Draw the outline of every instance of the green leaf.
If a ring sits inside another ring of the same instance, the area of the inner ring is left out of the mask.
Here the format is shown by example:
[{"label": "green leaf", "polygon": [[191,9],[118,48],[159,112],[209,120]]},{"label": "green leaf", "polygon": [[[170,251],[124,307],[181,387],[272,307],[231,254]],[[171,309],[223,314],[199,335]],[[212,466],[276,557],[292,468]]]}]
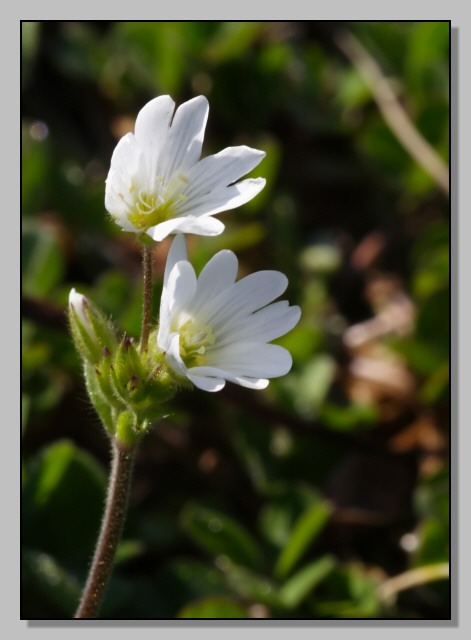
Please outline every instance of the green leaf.
[{"label": "green leaf", "polygon": [[444,397],[449,387],[449,363],[445,363],[435,371],[427,380],[420,390],[420,396],[425,404],[432,404]]},{"label": "green leaf", "polygon": [[333,557],[329,556],[325,556],[306,566],[289,579],[278,592],[278,596],[282,605],[288,609],[293,609],[299,606],[310,594],[324,579],[331,571],[335,565],[335,561]]},{"label": "green leaf", "polygon": [[449,526],[449,501],[450,497],[449,484],[449,468],[448,464],[444,464],[436,473],[426,478],[416,489],[414,497],[415,508],[421,518],[426,519],[430,517],[439,519],[445,525]]},{"label": "green leaf", "polygon": [[437,349],[435,344],[421,341],[414,337],[406,337],[390,343],[394,350],[404,356],[407,360],[408,365],[415,371],[423,375],[433,375],[443,364],[445,355],[441,349]]},{"label": "green leaf", "polygon": [[378,417],[378,410],[373,404],[350,404],[346,406],[335,405],[329,403],[325,403],[320,413],[320,419],[329,427],[341,431],[346,431],[356,429],[372,427],[377,423]]},{"label": "green leaf", "polygon": [[246,600],[251,600],[265,604],[270,607],[279,607],[279,600],[275,583],[263,576],[261,576],[248,569],[236,565],[232,563],[226,558],[219,558],[217,562],[218,569],[220,570],[228,587],[240,597]]},{"label": "green leaf", "polygon": [[134,559],[143,554],[145,550],[145,545],[139,540],[120,540],[116,553],[115,561],[115,565],[122,564]]},{"label": "green leaf", "polygon": [[449,560],[449,528],[446,523],[442,522],[437,518],[428,518],[421,522],[416,532],[418,539],[418,547],[414,552],[412,558],[412,567],[418,567],[441,562],[445,562]]},{"label": "green leaf", "polygon": [[38,297],[47,296],[59,283],[63,276],[65,267],[62,252],[53,234],[45,227],[30,221],[23,224],[22,235],[22,289],[25,294]]},{"label": "green leaf", "polygon": [[355,68],[348,68],[339,78],[339,85],[336,94],[336,99],[341,106],[348,108],[357,108],[362,106],[372,100],[371,91],[368,85],[365,81],[360,73]]},{"label": "green leaf", "polygon": [[189,559],[174,560],[161,568],[158,574],[156,583],[163,596],[170,615],[174,616],[189,602],[204,599],[208,597],[231,596],[233,592],[225,585],[224,578],[218,570],[213,567],[207,566],[201,562]]},{"label": "green leaf", "polygon": [[202,237],[197,250],[192,254],[191,259],[197,272],[201,270],[216,251],[229,249],[235,252],[242,252],[257,246],[267,235],[267,231],[265,226],[259,222],[248,222],[242,226],[238,226],[227,224],[223,239],[214,238],[213,243]]},{"label": "green leaf", "polygon": [[259,520],[259,530],[265,539],[280,549],[285,547],[291,535],[294,524],[307,509],[312,505],[313,501],[318,501],[319,495],[308,486],[303,484],[283,484],[279,483],[274,489],[270,500],[266,502],[260,513]]},{"label": "green leaf", "polygon": [[338,565],[332,568],[323,585],[323,593],[327,594],[329,599],[318,600],[314,599],[311,602],[311,607],[316,617],[341,618],[368,618],[379,617],[381,609],[381,602],[378,595],[378,580],[367,572],[364,566],[357,562],[342,566]]},{"label": "green leaf", "polygon": [[31,399],[29,395],[25,393],[22,393],[21,400],[21,420],[22,432],[24,432],[28,423],[30,413],[31,403]]},{"label": "green leaf", "polygon": [[286,382],[292,390],[296,409],[303,415],[310,418],[314,417],[324,401],[334,378],[336,365],[332,357],[326,354],[321,354],[311,359],[302,370],[299,374],[293,374]]},{"label": "green leaf", "polygon": [[234,22],[230,21],[220,23],[220,28],[216,37],[207,49],[207,55],[213,63],[219,63],[238,58],[246,52],[253,44],[255,40],[260,34],[264,27],[263,23],[257,22]]},{"label": "green leaf", "polygon": [[289,351],[295,364],[305,364],[315,351],[320,348],[322,341],[322,329],[310,322],[309,323],[298,325],[291,331],[284,336],[276,340],[276,344],[284,347]]},{"label": "green leaf", "polygon": [[64,440],[54,444],[40,453],[35,459],[28,463],[28,473],[22,502],[24,543],[38,550],[53,555],[65,568],[78,571],[83,574],[93,550],[100,523],[105,494],[105,475],[102,469],[91,456],[78,448],[73,443]]},{"label": "green leaf", "polygon": [[275,569],[276,575],[281,578],[285,576],[291,571],[307,550],[313,543],[327,522],[332,511],[332,507],[325,501],[318,501],[304,512],[295,524],[291,536],[279,557]]},{"label": "green leaf", "polygon": [[58,611],[59,615],[66,617],[72,616],[78,603],[81,592],[81,588],[77,580],[59,565],[51,555],[26,548],[22,554],[22,585],[24,590],[32,594],[38,593],[46,600],[48,604]]},{"label": "green leaf", "polygon": [[207,598],[205,599],[191,603],[182,609],[177,616],[177,618],[187,618],[224,619],[247,618],[249,617],[245,609],[241,607],[238,603],[226,598]]},{"label": "green leaf", "polygon": [[35,66],[34,63],[39,47],[40,41],[40,34],[41,22],[37,21],[21,21],[21,72],[22,88],[26,87],[34,73]]},{"label": "green leaf", "polygon": [[181,522],[185,531],[199,546],[212,555],[224,555],[237,564],[253,567],[260,567],[263,559],[262,553],[257,544],[249,533],[238,523],[228,516],[217,511],[193,504],[186,507],[182,513]]}]

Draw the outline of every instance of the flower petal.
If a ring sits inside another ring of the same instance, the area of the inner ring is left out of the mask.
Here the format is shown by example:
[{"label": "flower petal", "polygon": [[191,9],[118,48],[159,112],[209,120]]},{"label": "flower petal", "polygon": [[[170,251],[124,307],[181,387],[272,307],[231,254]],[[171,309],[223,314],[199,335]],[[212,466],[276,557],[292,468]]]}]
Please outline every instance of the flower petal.
[{"label": "flower petal", "polygon": [[196,291],[197,282],[195,273],[191,263],[184,261],[180,261],[174,266],[168,278],[166,289],[169,299],[169,308],[172,314],[176,314],[189,304],[193,298]]},{"label": "flower petal", "polygon": [[[110,165],[110,170],[106,182],[110,182],[119,178],[127,180],[138,170],[141,149],[135,137],[132,133],[128,133],[119,140],[112,154]],[[125,186],[129,187],[129,183]]]},{"label": "flower petal", "polygon": [[225,380],[221,378],[196,375],[189,370],[187,374],[188,379],[194,383],[197,387],[205,391],[212,392],[216,392],[221,390],[225,385]]},{"label": "flower petal", "polygon": [[187,175],[189,185],[185,192],[186,197],[196,198],[206,194],[211,191],[216,187],[226,186],[231,184],[255,168],[265,156],[265,152],[242,145],[237,147],[229,147],[216,154],[207,157],[202,159],[191,168]]},{"label": "flower petal", "polygon": [[[171,290],[168,286],[168,281],[171,273],[176,264],[181,261],[186,261],[187,257],[187,252],[185,236],[178,234],[173,241],[168,252],[166,265],[164,273],[163,288],[161,298],[159,316],[159,328],[157,340],[159,347],[165,349],[168,337],[170,332],[172,304],[172,299]],[[171,285],[175,288],[175,283]]]},{"label": "flower petal", "polygon": [[197,285],[197,293],[195,301],[195,314],[199,306],[212,299],[220,293],[235,283],[238,270],[238,259],[232,251],[224,250],[219,252],[209,260],[199,275]]},{"label": "flower petal", "polygon": [[266,343],[276,339],[290,331],[299,321],[301,314],[301,309],[297,306],[289,306],[288,301],[281,301],[269,305],[244,318],[237,318],[232,322],[229,320],[221,329],[217,336],[218,347],[235,342],[243,342],[245,341]]},{"label": "flower petal", "polygon": [[263,188],[266,182],[262,177],[255,179],[247,179],[226,187],[213,190],[209,193],[189,198],[178,207],[178,215],[191,214],[192,216],[211,215],[240,206],[254,198]]},{"label": "flower petal", "polygon": [[280,272],[268,270],[260,271],[245,277],[223,291],[213,299],[207,300],[201,309],[200,317],[202,322],[211,326],[214,332],[220,332],[228,322],[234,322],[240,318],[246,316],[271,302],[284,292],[288,284],[286,276]]},{"label": "flower petal", "polygon": [[161,241],[172,233],[180,233],[178,234],[191,233],[206,236],[210,236],[219,235],[225,228],[224,224],[218,220],[208,216],[203,216],[196,218],[192,216],[184,216],[168,220],[148,229],[146,233],[156,241]]},{"label": "flower petal", "polygon": [[267,387],[270,380],[245,377],[232,375],[226,371],[214,367],[202,366],[190,368],[187,375],[191,379],[196,378],[223,379],[251,389],[263,389]]},{"label": "flower petal", "polygon": [[136,231],[135,227],[128,221],[128,211],[133,202],[130,190],[134,176],[139,172],[140,156],[140,151],[133,134],[129,133],[120,139],[113,153],[109,171],[106,179],[105,198],[105,207],[119,225],[126,230],[132,231]]},{"label": "flower petal", "polygon": [[184,173],[197,162],[200,157],[209,108],[208,100],[203,96],[199,96],[184,103],[177,109],[163,147],[158,172],[168,181],[175,173],[180,171]]},{"label": "flower petal", "polygon": [[256,378],[270,378],[282,376],[289,372],[292,366],[292,359],[290,353],[281,346],[270,344],[244,343],[237,343],[220,348],[208,349],[207,358],[208,365],[222,369],[232,375]]},{"label": "flower petal", "polygon": [[187,368],[182,359],[180,355],[179,338],[179,333],[174,333],[169,336],[169,344],[165,346],[166,350],[165,356],[167,361],[172,368],[175,372],[183,377],[187,376]]},{"label": "flower petal", "polygon": [[[105,200],[105,207],[113,219],[123,230],[136,232],[138,231],[134,225],[130,222],[128,216],[129,212],[129,208],[123,196],[123,192],[121,190],[117,191],[112,185],[112,181],[106,183]],[[112,173],[111,170],[109,175]]]},{"label": "flower petal", "polygon": [[165,269],[163,282],[165,287],[167,283],[170,273],[177,262],[187,260],[187,250],[185,236],[181,234],[176,234],[174,240],[173,240],[167,255],[167,259]]},{"label": "flower petal", "polygon": [[170,123],[175,107],[175,103],[170,96],[164,95],[156,98],[147,103],[140,111],[137,116],[135,126],[135,137],[141,149],[144,150],[147,160],[147,168],[149,172],[148,178],[154,178],[157,174],[157,164],[169,132]]}]

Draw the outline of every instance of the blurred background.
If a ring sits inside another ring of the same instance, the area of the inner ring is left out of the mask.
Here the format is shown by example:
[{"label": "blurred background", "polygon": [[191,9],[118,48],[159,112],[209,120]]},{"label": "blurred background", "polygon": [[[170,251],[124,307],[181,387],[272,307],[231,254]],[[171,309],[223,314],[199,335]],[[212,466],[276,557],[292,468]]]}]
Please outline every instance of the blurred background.
[{"label": "blurred background", "polygon": [[[170,406],[167,418],[148,435],[138,454],[129,512],[115,570],[102,611],[103,618],[284,618],[321,619],[386,618],[449,619],[449,585],[446,577],[449,547],[449,203],[447,183],[449,138],[449,22],[50,22],[22,23],[22,356],[22,481],[22,618],[72,618],[92,555],[101,517],[109,460],[108,441],[83,387],[80,364],[67,331],[65,312],[70,287],[88,295],[128,334],[139,337],[141,316],[141,255],[133,235],[121,232],[104,210],[104,183],[116,141],[133,128],[136,114],[149,99],[168,92],[178,104],[202,93],[211,103],[203,156],[240,143],[266,150],[267,156],[251,175],[267,178],[263,193],[241,208],[220,214],[227,232],[216,238],[189,237],[189,254],[197,271],[222,247],[237,252],[241,276],[260,269],[279,269],[289,276],[288,300],[302,307],[301,323],[279,342],[293,354],[293,370],[263,391],[251,391],[228,384],[221,393],[181,392]],[[158,307],[168,242],[155,246],[155,315]]]}]

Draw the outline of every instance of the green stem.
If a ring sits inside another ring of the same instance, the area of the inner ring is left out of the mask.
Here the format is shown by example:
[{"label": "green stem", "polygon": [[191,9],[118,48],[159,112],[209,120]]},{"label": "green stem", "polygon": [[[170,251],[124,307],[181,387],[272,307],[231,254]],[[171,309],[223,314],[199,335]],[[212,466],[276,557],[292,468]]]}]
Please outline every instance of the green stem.
[{"label": "green stem", "polygon": [[116,551],[120,538],[126,514],[136,447],[126,447],[117,440],[113,440],[113,456],[104,516],[91,568],[89,574],[75,618],[96,618],[111,574]]},{"label": "green stem", "polygon": [[148,340],[150,330],[152,309],[152,246],[144,244],[142,248],[143,272],[143,305],[142,326],[140,348],[141,354],[147,350]]}]

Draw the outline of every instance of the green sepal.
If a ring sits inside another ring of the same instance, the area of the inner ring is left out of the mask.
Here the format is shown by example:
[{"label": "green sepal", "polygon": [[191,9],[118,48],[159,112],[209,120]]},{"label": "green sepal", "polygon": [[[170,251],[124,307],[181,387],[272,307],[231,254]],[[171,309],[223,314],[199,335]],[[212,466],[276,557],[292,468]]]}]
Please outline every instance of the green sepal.
[{"label": "green sepal", "polygon": [[138,416],[139,420],[143,421],[151,415],[161,415],[161,404],[171,399],[175,393],[175,387],[166,367],[162,361],[156,362],[146,353],[139,353],[136,343],[132,339],[125,337],[120,344],[113,360],[111,376],[116,393],[123,403]]},{"label": "green sepal", "polygon": [[105,428],[110,435],[114,435],[115,411],[112,405],[104,395],[100,386],[95,368],[95,366],[89,363],[85,363],[84,370],[86,387],[91,402],[98,414]]},{"label": "green sepal", "polygon": [[88,362],[95,363],[99,361],[102,348],[98,342],[91,336],[81,323],[78,316],[73,308],[69,308],[69,322],[72,336],[75,348],[83,361]]},{"label": "green sepal", "polygon": [[126,405],[130,403],[132,397],[138,392],[141,380],[145,377],[145,373],[141,358],[138,352],[133,339],[126,336],[124,336],[115,352],[111,372],[111,377],[115,391],[119,397]]},{"label": "green sepal", "polygon": [[81,296],[83,301],[83,311],[84,317],[80,317],[73,305],[69,305],[69,322],[74,343],[77,350],[83,361],[96,364],[101,360],[104,351],[113,352],[116,348],[117,344],[116,331],[112,324],[99,309],[83,296]]}]

